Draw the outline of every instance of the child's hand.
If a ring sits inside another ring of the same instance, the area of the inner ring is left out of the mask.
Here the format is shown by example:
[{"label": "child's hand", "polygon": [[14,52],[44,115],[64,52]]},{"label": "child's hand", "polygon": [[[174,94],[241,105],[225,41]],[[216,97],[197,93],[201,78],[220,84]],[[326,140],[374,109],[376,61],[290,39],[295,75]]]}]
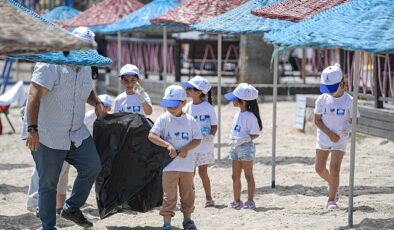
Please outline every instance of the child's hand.
[{"label": "child's hand", "polygon": [[177,155],[176,149],[171,145],[167,147],[168,152],[169,150],[169,155],[171,158],[175,158]]},{"label": "child's hand", "polygon": [[187,151],[182,149],[181,149],[178,154],[178,156],[183,157],[181,158],[185,158],[187,155]]},{"label": "child's hand", "polygon": [[339,141],[340,137],[339,135],[333,132],[331,132],[329,136],[330,140],[335,143]]}]

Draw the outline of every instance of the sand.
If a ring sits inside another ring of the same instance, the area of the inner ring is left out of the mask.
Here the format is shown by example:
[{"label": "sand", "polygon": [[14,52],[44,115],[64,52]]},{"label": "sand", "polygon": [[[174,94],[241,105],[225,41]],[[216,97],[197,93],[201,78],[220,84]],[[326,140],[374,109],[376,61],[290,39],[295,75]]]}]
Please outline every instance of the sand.
[{"label": "sand", "polygon": [[[226,207],[232,198],[231,162],[228,158],[228,135],[235,109],[232,105],[227,105],[222,108],[222,143],[221,159],[209,168],[213,194],[217,207],[204,209],[205,197],[199,176],[195,177],[196,197],[196,208],[193,218],[200,229],[346,229],[348,221],[348,193],[350,144],[342,165],[341,182],[342,195],[336,210],[328,210],[324,207],[327,200],[327,184],[314,172],[315,135],[305,134],[293,128],[296,107],[294,102],[279,102],[278,107],[277,146],[276,189],[271,189],[271,157],[272,103],[259,104],[264,127],[263,133],[257,140],[257,159],[254,165],[254,172],[256,184],[256,210],[234,210]],[[394,143],[385,139],[359,134],[357,136],[354,209],[354,227],[360,229],[394,229]],[[26,210],[25,203],[29,180],[34,164],[30,153],[19,138],[21,120],[18,108],[11,108],[10,117],[17,130],[17,134],[0,136],[0,229],[40,229],[40,222],[33,213]],[[93,188],[88,200],[82,210],[94,224],[93,229],[160,229],[163,220],[158,214],[158,208],[146,213],[129,212],[119,213],[103,220],[99,219],[96,200]],[[72,223],[59,217],[57,221],[59,229],[82,229]],[[173,221],[174,229],[182,229],[182,216],[179,209]],[[153,121],[164,110],[156,105],[152,117]],[[242,177],[242,199],[246,200],[246,181]],[[75,170],[71,170],[69,186],[70,191],[75,175]],[[0,115],[6,132],[11,130],[3,116]]]}]

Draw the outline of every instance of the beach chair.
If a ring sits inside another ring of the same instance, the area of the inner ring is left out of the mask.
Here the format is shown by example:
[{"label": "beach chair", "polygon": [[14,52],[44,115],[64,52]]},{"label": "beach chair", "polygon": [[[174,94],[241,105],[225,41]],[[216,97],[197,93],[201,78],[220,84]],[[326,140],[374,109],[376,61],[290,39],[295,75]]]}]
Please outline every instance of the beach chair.
[{"label": "beach chair", "polygon": [[[0,104],[0,114],[4,114],[5,117],[12,130],[13,131],[9,133],[11,134],[15,134],[16,132],[14,127],[8,116],[9,110],[9,105],[5,106],[3,105],[2,107]],[[0,136],[2,133],[3,129],[1,121],[1,118],[0,120]]]},{"label": "beach chair", "polygon": [[0,77],[0,95],[4,94],[6,90],[7,85],[10,83],[10,76],[12,68],[13,63],[15,59],[14,59],[7,57],[4,61],[4,65],[3,69],[2,74]]}]

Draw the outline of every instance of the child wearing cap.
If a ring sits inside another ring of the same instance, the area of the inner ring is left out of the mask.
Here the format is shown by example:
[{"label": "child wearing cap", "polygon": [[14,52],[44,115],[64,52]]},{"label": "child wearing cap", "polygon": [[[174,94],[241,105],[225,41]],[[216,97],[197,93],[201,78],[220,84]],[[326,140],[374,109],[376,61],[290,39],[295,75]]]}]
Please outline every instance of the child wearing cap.
[{"label": "child wearing cap", "polygon": [[[242,207],[245,209],[255,209],[256,207],[254,200],[255,186],[253,171],[253,162],[255,158],[255,145],[252,141],[259,136],[262,129],[262,125],[257,100],[258,94],[258,90],[251,85],[244,83],[240,83],[235,89],[235,90],[224,95],[227,100],[232,101],[235,107],[239,107],[240,111],[236,113],[234,118],[230,136],[232,141],[229,156],[232,161],[232,172],[234,199],[228,206],[239,211]],[[243,204],[240,198],[241,190],[241,182],[240,178],[243,170],[247,181],[248,193],[248,200]]]},{"label": "child wearing cap", "polygon": [[[328,200],[326,207],[330,209],[337,208],[337,203],[339,199],[339,176],[341,163],[346,150],[351,122],[352,107],[353,99],[346,91],[346,84],[339,65],[335,65],[325,68],[321,75],[321,79],[320,90],[322,94],[317,99],[315,103],[315,123],[318,129],[317,134],[316,154],[315,169],[318,175],[328,183]],[[326,164],[330,151],[331,153],[330,168],[326,169]]]},{"label": "child wearing cap", "polygon": [[[215,204],[211,194],[211,186],[208,174],[208,165],[215,163],[214,152],[214,141],[213,143],[214,136],[217,130],[217,117],[211,102],[210,92],[211,86],[208,80],[199,76],[196,76],[187,82],[183,82],[182,84],[186,89],[187,96],[193,99],[186,104],[184,111],[194,117],[199,124],[203,137],[200,145],[194,150],[197,154],[197,161],[198,171],[205,191],[206,199],[205,207],[213,207]],[[208,95],[208,100],[206,100],[206,95]]]},{"label": "child wearing cap", "polygon": [[152,106],[151,101],[149,95],[145,91],[140,85],[141,80],[139,70],[135,65],[127,64],[121,68],[120,73],[121,83],[125,91],[116,97],[115,102],[114,112],[123,112],[136,113],[144,115],[152,115]]},{"label": "child wearing cap", "polygon": [[193,150],[201,143],[202,135],[198,123],[191,115],[183,113],[182,109],[186,103],[186,92],[180,85],[170,85],[165,91],[161,105],[168,110],[158,118],[152,128],[148,137],[151,142],[157,145],[168,148],[170,157],[175,159],[163,169],[162,183],[163,189],[163,201],[160,213],[163,217],[164,223],[163,229],[172,229],[171,224],[171,220],[174,215],[177,202],[177,190],[179,189],[181,200],[181,211],[184,216],[183,225],[184,229],[196,229],[195,223],[191,219],[191,215],[194,210],[195,193],[193,184],[196,155]]},{"label": "child wearing cap", "polygon": [[[84,122],[84,123],[88,129],[90,134],[93,136],[93,125],[97,118],[97,116],[94,109],[85,113]],[[112,101],[109,95],[105,94],[101,94],[103,95],[99,95],[98,97],[100,101],[104,106],[107,112],[110,112],[112,107]]]}]

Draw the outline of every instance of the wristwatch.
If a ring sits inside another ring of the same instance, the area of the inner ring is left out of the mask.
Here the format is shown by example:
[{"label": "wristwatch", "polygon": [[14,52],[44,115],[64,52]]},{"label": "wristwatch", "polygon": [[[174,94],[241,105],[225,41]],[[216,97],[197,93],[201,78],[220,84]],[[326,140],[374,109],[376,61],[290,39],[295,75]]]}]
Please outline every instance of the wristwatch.
[{"label": "wristwatch", "polygon": [[27,132],[29,133],[38,132],[38,126],[36,125],[31,125],[27,127]]}]

